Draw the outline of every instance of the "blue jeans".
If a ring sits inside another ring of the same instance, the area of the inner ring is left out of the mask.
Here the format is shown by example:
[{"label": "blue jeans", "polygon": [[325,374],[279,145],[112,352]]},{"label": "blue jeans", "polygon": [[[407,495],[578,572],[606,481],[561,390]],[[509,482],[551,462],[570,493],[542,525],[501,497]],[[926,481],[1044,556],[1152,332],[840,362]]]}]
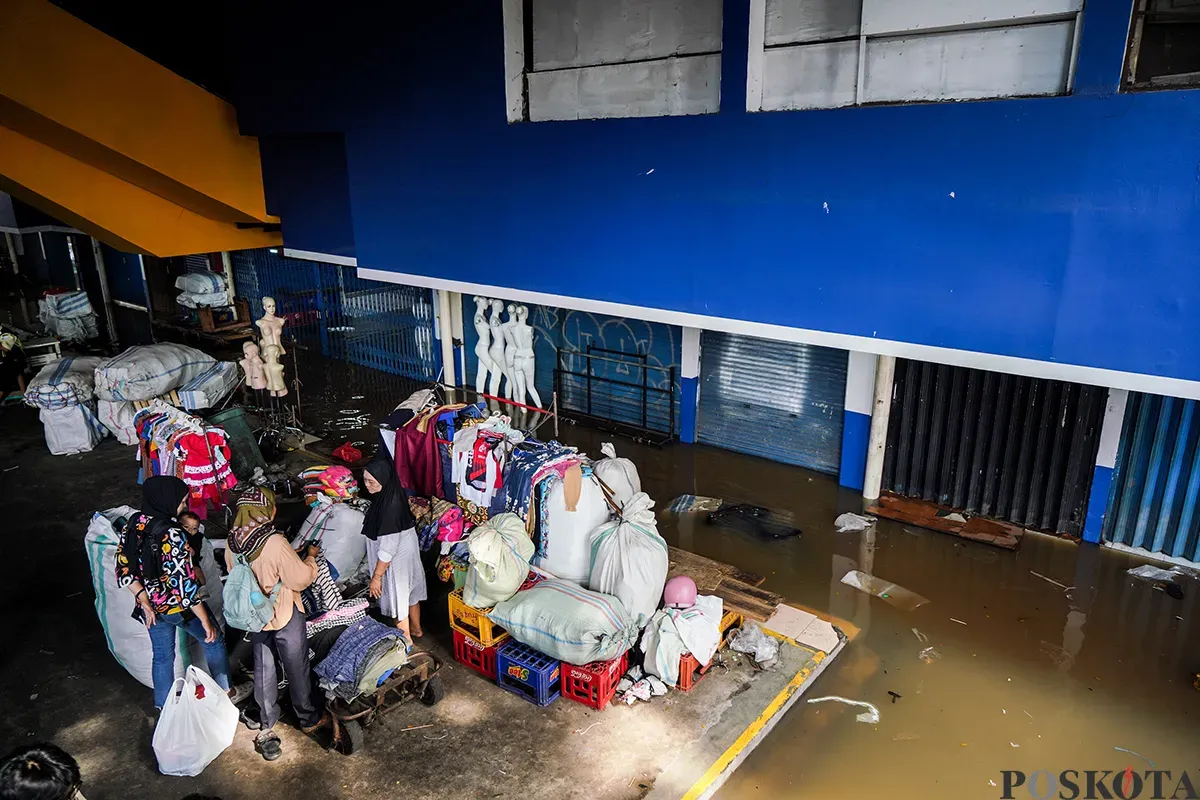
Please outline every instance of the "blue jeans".
[{"label": "blue jeans", "polygon": [[[153,655],[152,676],[155,706],[160,709],[167,699],[173,684],[175,675],[175,659],[178,638],[177,631],[182,629],[202,644],[209,673],[219,686],[227,691],[230,687],[229,675],[230,669],[224,638],[215,619],[213,623],[218,629],[217,640],[211,643],[205,642],[205,633],[201,621],[191,613],[156,614],[156,621],[149,629]],[[185,616],[189,617],[187,623],[182,622]]]}]

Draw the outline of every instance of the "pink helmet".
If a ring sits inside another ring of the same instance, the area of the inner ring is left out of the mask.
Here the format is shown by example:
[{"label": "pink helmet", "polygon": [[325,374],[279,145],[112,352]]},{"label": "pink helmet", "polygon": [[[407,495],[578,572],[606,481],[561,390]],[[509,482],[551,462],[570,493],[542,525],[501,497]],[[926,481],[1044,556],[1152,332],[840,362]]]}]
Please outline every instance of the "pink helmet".
[{"label": "pink helmet", "polygon": [[697,588],[694,580],[685,575],[680,575],[667,580],[664,590],[664,604],[668,607],[686,608],[695,605],[697,594]]}]

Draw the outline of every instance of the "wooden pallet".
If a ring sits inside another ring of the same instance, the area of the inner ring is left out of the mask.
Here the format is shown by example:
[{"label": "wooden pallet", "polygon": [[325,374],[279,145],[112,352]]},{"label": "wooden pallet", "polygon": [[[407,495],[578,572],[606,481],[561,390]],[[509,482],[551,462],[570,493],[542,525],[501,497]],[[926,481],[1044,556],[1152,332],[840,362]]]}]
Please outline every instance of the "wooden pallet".
[{"label": "wooden pallet", "polygon": [[669,563],[668,578],[682,574],[690,577],[696,582],[698,593],[721,596],[726,611],[731,611],[758,622],[766,622],[785,599],[780,595],[758,588],[765,580],[764,576],[742,571],[733,566],[673,547],[668,547]]}]

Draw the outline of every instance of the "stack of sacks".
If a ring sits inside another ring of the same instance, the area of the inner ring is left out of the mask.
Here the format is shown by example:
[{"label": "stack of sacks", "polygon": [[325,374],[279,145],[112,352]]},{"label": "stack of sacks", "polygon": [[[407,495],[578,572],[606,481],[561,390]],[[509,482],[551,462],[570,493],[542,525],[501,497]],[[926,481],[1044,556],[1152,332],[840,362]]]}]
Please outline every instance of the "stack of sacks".
[{"label": "stack of sacks", "polygon": [[509,632],[514,639],[554,658],[570,664],[579,665],[615,659],[632,647],[638,636],[638,627],[617,598],[586,590],[571,582],[557,579],[544,580],[498,604],[488,616],[494,622]]},{"label": "stack of sacks", "polygon": [[475,528],[468,537],[469,565],[463,592],[463,601],[474,608],[486,609],[511,598],[519,589],[529,574],[529,563],[535,549],[519,516],[513,513],[502,513]]},{"label": "stack of sacks", "polygon": [[49,333],[63,340],[80,342],[98,337],[97,317],[85,291],[76,291],[57,294],[49,294],[39,301],[39,318]]},{"label": "stack of sacks", "polygon": [[652,499],[640,490],[624,503],[620,519],[606,523],[593,531],[591,544],[592,564],[588,585],[590,589],[617,597],[640,627],[644,627],[657,610],[669,568],[668,546],[657,531]]},{"label": "stack of sacks", "polygon": [[220,276],[212,273],[191,273],[179,276],[175,283],[175,288],[180,289],[182,293],[177,296],[177,302],[184,307],[194,309],[200,307],[225,307],[230,305],[230,299],[223,280]]},{"label": "stack of sacks", "polygon": [[94,395],[94,372],[103,359],[95,357],[65,357],[44,366],[29,383],[25,395],[25,404],[39,409],[39,417],[43,423],[47,445],[51,453],[57,455],[70,455],[91,451],[107,432],[97,417]]},{"label": "stack of sacks", "polygon": [[210,369],[217,362],[214,358],[193,348],[176,344],[157,344],[145,346],[135,346],[116,356],[101,363],[95,371],[95,389],[99,400],[97,409],[100,420],[122,444],[134,444],[137,438],[133,423],[134,411],[133,402],[150,400],[187,384]]}]

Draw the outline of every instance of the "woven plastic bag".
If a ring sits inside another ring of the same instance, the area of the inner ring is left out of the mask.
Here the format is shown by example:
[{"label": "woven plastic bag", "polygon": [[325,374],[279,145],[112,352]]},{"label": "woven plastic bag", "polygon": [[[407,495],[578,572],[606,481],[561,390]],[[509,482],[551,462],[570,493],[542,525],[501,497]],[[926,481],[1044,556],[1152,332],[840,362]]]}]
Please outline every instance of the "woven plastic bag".
[{"label": "woven plastic bag", "polygon": [[575,665],[585,665],[595,661],[613,660],[632,647],[638,636],[638,628],[617,598],[587,590],[571,582],[557,579],[548,579],[517,593],[510,599],[496,605],[488,617],[509,632],[514,639],[554,658]]},{"label": "woven plastic bag", "polygon": [[637,492],[623,506],[621,518],[602,525],[593,532],[591,543],[591,570],[588,585],[591,590],[616,596],[635,620],[639,628],[644,627],[658,608],[669,568],[667,544],[657,531],[652,499],[644,492]]}]

